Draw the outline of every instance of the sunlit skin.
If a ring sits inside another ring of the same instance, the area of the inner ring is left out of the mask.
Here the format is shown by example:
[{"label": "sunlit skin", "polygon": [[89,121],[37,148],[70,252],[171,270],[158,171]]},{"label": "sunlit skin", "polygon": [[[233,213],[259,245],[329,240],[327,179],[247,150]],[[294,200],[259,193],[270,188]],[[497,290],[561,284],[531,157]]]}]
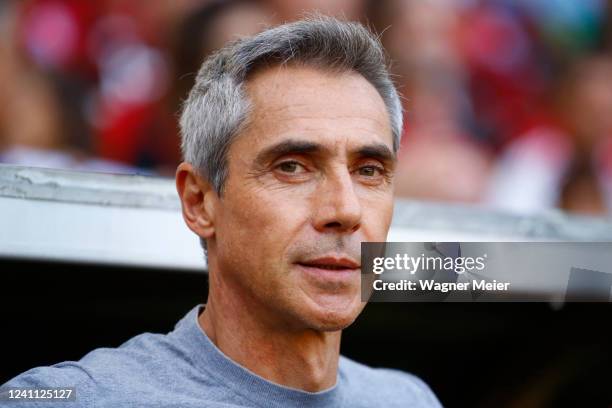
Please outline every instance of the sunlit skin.
[{"label": "sunlit skin", "polygon": [[187,162],[178,166],[176,180],[186,223],[198,235],[207,239],[210,282],[208,302],[199,319],[201,327],[224,354],[249,370],[275,383],[312,392],[331,388],[336,382],[341,330],[353,322],[365,305],[360,296],[360,242],[365,241],[384,241],[390,225],[393,207],[393,176],[395,161],[389,118],[382,99],[373,86],[357,73],[335,73],[309,67],[289,65],[268,67],[253,74],[247,84],[247,94],[252,104],[248,124],[231,145],[228,154],[228,175],[221,196]]}]

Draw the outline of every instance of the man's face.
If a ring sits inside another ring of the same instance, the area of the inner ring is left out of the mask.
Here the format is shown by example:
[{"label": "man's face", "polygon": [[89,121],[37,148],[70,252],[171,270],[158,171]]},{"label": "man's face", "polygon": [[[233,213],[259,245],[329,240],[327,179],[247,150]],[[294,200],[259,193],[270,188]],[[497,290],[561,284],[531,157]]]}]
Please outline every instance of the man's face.
[{"label": "man's face", "polygon": [[325,330],[339,330],[352,323],[365,305],[360,298],[360,242],[365,241],[384,241],[391,221],[393,202],[392,174],[394,169],[392,134],[384,102],[373,86],[357,73],[331,73],[308,67],[287,66],[262,69],[248,81],[247,89],[253,108],[247,127],[232,144],[228,153],[228,177],[214,216],[214,242],[209,247],[209,258],[216,266],[218,277],[239,298],[262,309],[269,320],[285,328]]}]

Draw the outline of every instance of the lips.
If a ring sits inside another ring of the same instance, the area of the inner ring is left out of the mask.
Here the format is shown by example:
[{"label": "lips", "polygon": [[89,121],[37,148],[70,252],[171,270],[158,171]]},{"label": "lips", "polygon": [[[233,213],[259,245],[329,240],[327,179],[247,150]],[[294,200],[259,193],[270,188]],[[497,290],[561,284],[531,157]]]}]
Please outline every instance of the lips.
[{"label": "lips", "polygon": [[306,267],[313,268],[328,270],[332,271],[336,270],[338,271],[355,270],[360,268],[360,264],[356,262],[349,258],[343,257],[333,257],[329,256],[309,260],[304,262],[299,262],[298,264]]}]

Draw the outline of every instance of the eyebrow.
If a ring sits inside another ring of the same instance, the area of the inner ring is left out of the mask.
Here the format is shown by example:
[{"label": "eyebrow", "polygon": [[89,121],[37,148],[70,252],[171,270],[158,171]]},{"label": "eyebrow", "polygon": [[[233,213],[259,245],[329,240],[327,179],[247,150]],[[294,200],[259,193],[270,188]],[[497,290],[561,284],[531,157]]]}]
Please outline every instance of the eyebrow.
[{"label": "eyebrow", "polygon": [[370,144],[362,147],[357,150],[357,154],[362,157],[374,158],[384,162],[394,163],[397,159],[395,154],[391,151],[387,145],[383,144]]},{"label": "eyebrow", "polygon": [[271,146],[258,153],[255,159],[256,163],[264,163],[273,158],[285,155],[294,154],[318,153],[326,149],[320,144],[308,141],[294,140],[286,140]]},{"label": "eyebrow", "polygon": [[[286,155],[295,154],[306,154],[321,153],[330,150],[318,143],[302,140],[285,140],[269,147],[258,153],[255,159],[256,162],[262,164],[274,158]],[[355,150],[352,154],[362,157],[367,157],[377,159],[386,162],[394,163],[397,160],[395,154],[391,151],[387,145],[381,143],[379,144],[374,143],[362,146]]]}]

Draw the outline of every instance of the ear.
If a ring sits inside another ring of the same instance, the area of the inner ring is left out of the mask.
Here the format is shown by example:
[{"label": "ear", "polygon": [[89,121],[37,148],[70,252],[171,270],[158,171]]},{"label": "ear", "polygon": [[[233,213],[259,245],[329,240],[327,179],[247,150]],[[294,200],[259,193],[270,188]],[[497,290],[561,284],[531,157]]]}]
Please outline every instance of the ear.
[{"label": "ear", "polygon": [[183,162],[178,167],[176,173],[176,186],[179,197],[181,201],[182,210],[182,214],[186,224],[193,232],[202,238],[208,239],[214,236],[215,229],[214,220],[215,204],[218,199],[217,194],[212,185],[201,177],[195,168],[189,163]]}]

